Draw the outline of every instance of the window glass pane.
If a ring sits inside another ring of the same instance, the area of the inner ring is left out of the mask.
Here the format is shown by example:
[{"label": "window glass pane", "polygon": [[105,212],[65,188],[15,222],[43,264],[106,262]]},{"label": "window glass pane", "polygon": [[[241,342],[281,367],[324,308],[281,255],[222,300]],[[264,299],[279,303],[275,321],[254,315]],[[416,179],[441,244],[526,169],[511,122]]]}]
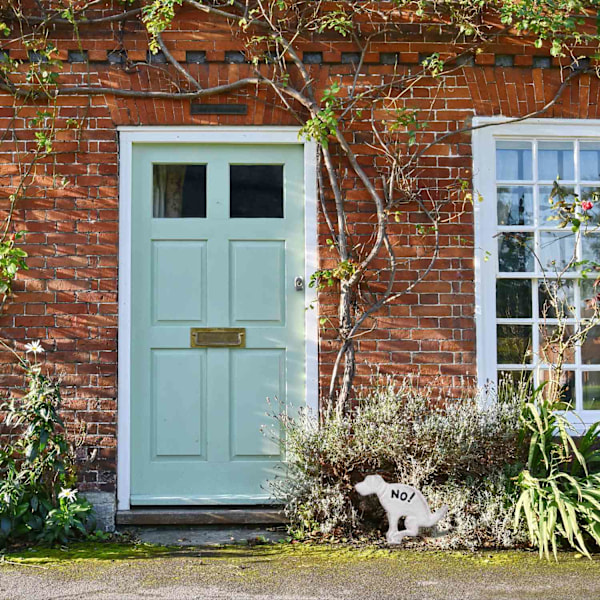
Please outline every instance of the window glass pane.
[{"label": "window glass pane", "polygon": [[554,273],[558,273],[563,271],[568,266],[575,261],[575,237],[569,232],[562,231],[558,232],[540,232],[540,246],[539,259],[543,268],[544,269]]},{"label": "window glass pane", "polygon": [[592,276],[588,278],[580,280],[581,312],[581,317],[586,318],[591,318],[595,316],[600,309],[599,303],[600,299],[600,283],[597,284],[597,279]]},{"label": "window glass pane", "polygon": [[540,142],[538,146],[538,179],[543,180],[574,180],[574,159],[573,142],[568,142],[552,141],[550,142]]},{"label": "window glass pane", "polygon": [[583,180],[600,180],[600,142],[580,142],[580,178]]},{"label": "window glass pane", "polygon": [[516,141],[498,141],[496,144],[496,174],[497,180],[513,181],[528,180],[532,180],[532,151],[530,142]]},{"label": "window glass pane", "polygon": [[532,354],[531,350],[532,346],[531,337],[532,329],[531,325],[497,325],[497,359],[498,364],[525,364],[531,362]]},{"label": "window glass pane", "polygon": [[497,191],[497,212],[499,225],[529,225],[533,223],[533,192],[531,187],[513,186],[507,187],[499,187]]},{"label": "window glass pane", "polygon": [[553,280],[540,280],[538,284],[539,316],[541,318],[555,319],[560,318],[568,318],[573,316],[575,303],[573,282],[570,280],[563,280],[559,281]]},{"label": "window glass pane", "polygon": [[230,218],[283,218],[283,165],[230,165]]},{"label": "window glass pane", "polygon": [[576,362],[575,350],[572,344],[565,344],[573,334],[573,326],[567,326],[563,328],[555,326],[548,326],[542,325],[540,328],[539,351],[539,356],[541,361],[546,364],[555,364],[559,362],[562,347],[562,351],[563,363],[572,364]]},{"label": "window glass pane", "polygon": [[531,295],[532,283],[530,279],[498,279],[496,283],[496,316],[499,318],[530,318],[532,315],[532,293]]},{"label": "window glass pane", "polygon": [[600,364],[600,327],[593,327],[587,334],[586,338],[581,347],[581,359],[583,364]]},{"label": "window glass pane", "polygon": [[513,393],[517,393],[525,397],[529,397],[533,390],[533,382],[532,371],[528,370],[500,370],[497,372],[498,390],[499,399],[501,399],[504,393],[509,394],[511,398]]},{"label": "window glass pane", "polygon": [[566,408],[575,409],[575,373],[572,371],[562,371],[559,376],[559,381],[552,385],[550,381],[551,374],[557,376],[549,370],[540,370],[540,383],[544,382],[548,382],[544,387],[543,392],[546,397],[551,394],[554,396],[558,395],[558,399],[554,398],[554,399],[567,404]]},{"label": "window glass pane", "polygon": [[589,371],[589,372],[582,372],[583,380],[583,410],[600,410],[600,372]]},{"label": "window glass pane", "polygon": [[534,270],[534,263],[532,250],[534,241],[533,234],[517,232],[515,233],[505,233],[498,236],[498,248],[499,272],[528,272]]},{"label": "window glass pane", "polygon": [[153,169],[153,218],[206,218],[206,165],[190,165],[170,164],[162,165],[154,164]]},{"label": "window glass pane", "polygon": [[558,226],[559,222],[557,218],[557,209],[552,207],[563,198],[565,202],[574,203],[574,188],[567,186],[560,186],[562,191],[565,193],[564,198],[560,197],[556,191],[552,196],[552,203],[550,199],[553,190],[553,186],[540,186],[538,194],[539,214],[539,222],[548,226]]},{"label": "window glass pane", "polygon": [[584,232],[581,237],[582,241],[582,259],[587,261],[600,262],[600,234]]}]

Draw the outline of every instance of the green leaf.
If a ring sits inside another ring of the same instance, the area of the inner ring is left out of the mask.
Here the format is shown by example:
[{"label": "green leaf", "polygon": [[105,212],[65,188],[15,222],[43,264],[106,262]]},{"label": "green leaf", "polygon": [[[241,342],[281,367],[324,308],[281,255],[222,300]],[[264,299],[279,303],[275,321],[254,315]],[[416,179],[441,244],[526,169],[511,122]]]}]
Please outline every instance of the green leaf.
[{"label": "green leaf", "polygon": [[49,431],[47,430],[43,430],[40,435],[40,440],[39,445],[40,451],[44,450],[47,444],[49,437]]},{"label": "green leaf", "polygon": [[38,449],[36,445],[32,443],[27,446],[25,453],[26,460],[29,462],[33,462],[34,461],[38,454]]}]

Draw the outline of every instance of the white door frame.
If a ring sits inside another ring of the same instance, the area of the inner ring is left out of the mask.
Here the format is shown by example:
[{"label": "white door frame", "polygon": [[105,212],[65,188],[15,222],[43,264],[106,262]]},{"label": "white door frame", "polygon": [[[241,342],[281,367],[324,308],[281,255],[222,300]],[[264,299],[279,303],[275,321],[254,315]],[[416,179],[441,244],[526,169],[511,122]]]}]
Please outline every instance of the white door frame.
[{"label": "white door frame", "polygon": [[156,126],[140,127],[118,127],[119,137],[119,253],[118,290],[119,294],[118,321],[118,419],[117,442],[117,510],[130,510],[130,461],[131,457],[130,416],[130,396],[131,374],[130,366],[131,336],[131,235],[132,161],[134,144],[186,143],[263,144],[302,144],[304,148],[305,230],[305,304],[316,307],[305,311],[305,403],[312,412],[318,411],[318,323],[316,305],[317,298],[316,290],[307,286],[311,276],[318,268],[317,241],[317,187],[316,142],[299,140],[299,127],[234,127],[212,126],[160,127]]}]

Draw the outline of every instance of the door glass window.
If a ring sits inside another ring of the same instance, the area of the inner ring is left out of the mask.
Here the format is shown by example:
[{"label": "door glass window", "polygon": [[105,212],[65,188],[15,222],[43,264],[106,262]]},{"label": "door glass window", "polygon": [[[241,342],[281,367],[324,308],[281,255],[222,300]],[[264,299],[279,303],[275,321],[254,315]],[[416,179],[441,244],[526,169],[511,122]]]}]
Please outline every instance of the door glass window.
[{"label": "door glass window", "polygon": [[153,218],[206,218],[206,165],[156,164],[153,167]]},{"label": "door glass window", "polygon": [[283,218],[283,165],[230,165],[230,218]]}]

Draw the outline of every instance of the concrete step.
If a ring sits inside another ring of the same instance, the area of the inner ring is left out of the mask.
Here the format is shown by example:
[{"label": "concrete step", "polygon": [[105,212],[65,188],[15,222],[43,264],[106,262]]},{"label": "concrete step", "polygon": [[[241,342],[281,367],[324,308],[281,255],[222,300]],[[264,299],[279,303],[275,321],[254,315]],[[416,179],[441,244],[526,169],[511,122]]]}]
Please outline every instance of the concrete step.
[{"label": "concrete step", "polygon": [[120,530],[125,530],[133,534],[134,538],[142,542],[170,546],[191,546],[195,547],[208,546],[218,546],[240,544],[251,546],[264,543],[275,543],[287,538],[287,533],[284,526],[269,526],[265,527],[243,526],[230,527],[214,526],[146,526],[123,526]]},{"label": "concrete step", "polygon": [[162,525],[185,526],[204,525],[234,526],[243,525],[280,525],[286,523],[286,519],[283,510],[275,508],[150,508],[140,507],[125,511],[116,511],[116,522],[117,526]]}]

